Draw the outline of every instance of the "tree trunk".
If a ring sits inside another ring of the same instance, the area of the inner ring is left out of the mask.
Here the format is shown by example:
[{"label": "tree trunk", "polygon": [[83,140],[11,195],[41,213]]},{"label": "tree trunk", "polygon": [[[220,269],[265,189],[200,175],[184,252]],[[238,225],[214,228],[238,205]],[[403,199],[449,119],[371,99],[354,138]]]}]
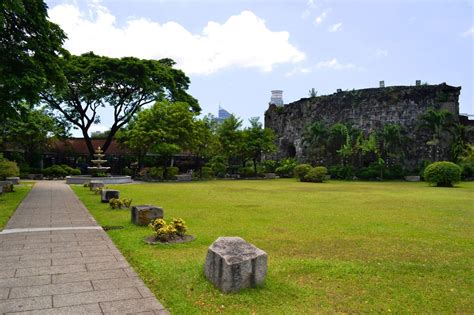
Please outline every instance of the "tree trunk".
[{"label": "tree trunk", "polygon": [[87,132],[87,130],[83,129],[82,130],[83,136],[87,146],[89,153],[90,158],[93,158],[93,156],[95,152],[95,150],[92,144],[92,141]]},{"label": "tree trunk", "polygon": [[257,162],[255,158],[253,158],[254,171],[254,175],[256,178],[257,172]]}]

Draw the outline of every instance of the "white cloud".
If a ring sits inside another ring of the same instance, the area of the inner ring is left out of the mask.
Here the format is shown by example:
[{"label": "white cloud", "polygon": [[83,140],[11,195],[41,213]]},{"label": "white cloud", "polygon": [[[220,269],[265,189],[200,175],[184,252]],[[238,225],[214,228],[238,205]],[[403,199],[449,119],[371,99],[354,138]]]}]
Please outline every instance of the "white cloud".
[{"label": "white cloud", "polygon": [[462,35],[463,37],[474,36],[474,26],[472,27],[466,31],[462,33]]},{"label": "white cloud", "polygon": [[326,17],[328,12],[328,10],[324,11],[320,14],[320,15],[315,18],[315,24],[317,25],[321,24]]},{"label": "white cloud", "polygon": [[362,67],[357,66],[351,63],[342,64],[335,58],[333,58],[333,59],[325,61],[321,61],[316,64],[316,68],[318,69],[322,69],[343,70],[356,70],[360,71],[365,69]]},{"label": "white cloud", "polygon": [[307,2],[307,6],[310,8],[314,8],[318,5],[316,5],[316,1],[314,0],[308,0]]},{"label": "white cloud", "polygon": [[307,74],[312,72],[312,69],[308,67],[298,67],[291,70],[285,74],[286,77],[290,77],[296,75],[303,74]]},{"label": "white cloud", "polygon": [[311,11],[308,9],[307,9],[304,11],[303,12],[301,16],[303,19],[307,19],[311,14]]},{"label": "white cloud", "polygon": [[99,1],[88,2],[88,13],[81,12],[77,6],[69,4],[58,5],[49,10],[50,19],[61,26],[68,36],[65,46],[73,55],[93,51],[97,54],[114,57],[135,56],[140,58],[155,59],[170,57],[176,61],[178,67],[182,69],[188,74],[210,74],[220,70],[233,67],[256,68],[265,71],[271,71],[275,65],[287,63],[296,63],[305,59],[305,54],[289,43],[289,33],[285,31],[272,31],[267,28],[265,21],[250,11],[244,11],[239,14],[230,17],[222,24],[210,20],[200,34],[193,34],[177,22],[171,21],[163,24],[143,18],[130,18],[123,27],[117,26],[115,16],[111,14],[107,8],[101,5]]},{"label": "white cloud", "polygon": [[377,48],[375,52],[376,56],[380,57],[384,57],[388,56],[389,52],[388,54],[388,50],[382,49],[379,48],[378,50]]},{"label": "white cloud", "polygon": [[342,27],[343,23],[341,22],[336,24],[335,24],[329,27],[329,31],[332,32],[337,32],[342,30]]}]

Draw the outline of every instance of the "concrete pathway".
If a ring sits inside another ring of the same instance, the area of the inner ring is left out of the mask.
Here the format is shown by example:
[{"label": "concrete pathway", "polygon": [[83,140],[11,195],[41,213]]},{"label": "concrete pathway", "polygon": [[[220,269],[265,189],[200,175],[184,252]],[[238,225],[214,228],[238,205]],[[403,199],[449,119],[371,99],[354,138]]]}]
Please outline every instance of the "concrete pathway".
[{"label": "concrete pathway", "polygon": [[20,205],[0,235],[0,314],[164,314],[168,313],[129,265],[107,235],[97,224],[94,219],[68,186],[64,182],[52,181],[41,181],[36,183],[33,189]]}]

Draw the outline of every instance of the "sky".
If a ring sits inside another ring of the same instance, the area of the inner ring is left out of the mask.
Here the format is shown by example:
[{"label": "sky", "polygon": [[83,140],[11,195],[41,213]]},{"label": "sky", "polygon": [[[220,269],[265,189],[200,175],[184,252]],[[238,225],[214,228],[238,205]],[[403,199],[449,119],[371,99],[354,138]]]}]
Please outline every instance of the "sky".
[{"label": "sky", "polygon": [[[132,56],[149,59],[171,58],[177,62],[176,67],[182,69],[191,79],[189,93],[197,98],[204,114],[211,113],[217,116],[219,105],[246,121],[255,116],[263,117],[268,105],[271,90],[282,89],[285,104],[307,97],[310,89],[315,88],[319,95],[331,94],[338,90],[376,87],[382,79],[386,85],[414,85],[416,80],[433,84],[445,83],[462,87],[460,99],[460,112],[474,114],[474,1],[468,0],[211,0],[46,0],[50,19],[61,26],[68,36],[64,46],[73,54],[89,52],[112,57]],[[101,124],[93,126],[92,130],[105,130],[111,123],[111,112],[101,112]]]}]

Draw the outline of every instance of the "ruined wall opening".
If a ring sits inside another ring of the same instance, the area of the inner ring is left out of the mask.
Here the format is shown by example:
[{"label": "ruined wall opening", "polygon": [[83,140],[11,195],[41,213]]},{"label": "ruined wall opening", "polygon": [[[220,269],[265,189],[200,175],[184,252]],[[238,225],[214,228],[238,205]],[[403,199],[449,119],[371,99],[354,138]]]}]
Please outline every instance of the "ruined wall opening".
[{"label": "ruined wall opening", "polygon": [[289,144],[287,150],[287,157],[292,158],[294,158],[296,155],[296,149],[294,145],[295,144]]}]

